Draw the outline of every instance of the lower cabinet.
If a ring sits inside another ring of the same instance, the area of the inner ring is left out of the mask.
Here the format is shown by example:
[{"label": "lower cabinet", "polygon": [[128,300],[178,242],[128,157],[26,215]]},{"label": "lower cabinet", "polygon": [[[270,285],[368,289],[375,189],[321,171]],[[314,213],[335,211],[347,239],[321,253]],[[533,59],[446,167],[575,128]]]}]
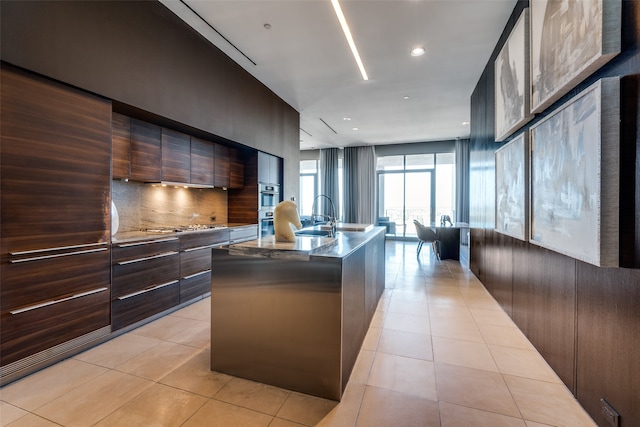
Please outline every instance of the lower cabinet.
[{"label": "lower cabinet", "polygon": [[137,322],[178,305],[180,301],[179,258],[179,240],[176,236],[168,238],[117,244],[112,247],[112,330],[117,330]]},{"label": "lower cabinet", "polygon": [[183,303],[211,292],[211,252],[213,247],[228,244],[229,240],[229,229],[222,229],[206,232],[202,232],[186,234],[180,236],[180,303]]},{"label": "lower cabinet", "polygon": [[[0,295],[0,363],[3,367],[26,358],[31,359],[57,353],[52,348],[109,326],[109,261],[110,257],[108,245],[101,243],[91,245],[33,250],[12,253],[2,260],[1,276],[2,284]],[[26,359],[23,364],[30,365]]]},{"label": "lower cabinet", "polygon": [[253,225],[239,226],[230,228],[230,235],[229,239],[231,244],[251,240],[258,239],[258,229],[257,224],[251,224]]}]

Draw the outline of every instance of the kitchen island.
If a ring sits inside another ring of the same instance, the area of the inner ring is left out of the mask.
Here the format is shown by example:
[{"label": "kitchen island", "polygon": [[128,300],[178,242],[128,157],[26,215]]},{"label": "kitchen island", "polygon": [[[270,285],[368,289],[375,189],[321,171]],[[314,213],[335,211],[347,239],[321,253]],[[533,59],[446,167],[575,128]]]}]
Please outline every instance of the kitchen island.
[{"label": "kitchen island", "polygon": [[212,261],[211,328],[211,370],[330,399],[340,401],[384,287],[385,274],[384,227],[371,227],[364,231],[342,231],[331,237],[298,236],[290,248],[292,257],[286,256],[287,246],[273,241],[261,239],[213,249]]}]

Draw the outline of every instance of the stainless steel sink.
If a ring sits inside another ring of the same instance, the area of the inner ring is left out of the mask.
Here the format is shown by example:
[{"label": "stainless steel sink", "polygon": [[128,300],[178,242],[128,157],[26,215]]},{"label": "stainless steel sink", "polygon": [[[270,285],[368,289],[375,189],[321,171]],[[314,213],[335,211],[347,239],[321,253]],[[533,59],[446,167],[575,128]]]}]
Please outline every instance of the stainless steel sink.
[{"label": "stainless steel sink", "polygon": [[330,236],[331,232],[330,230],[307,229],[306,229],[302,229],[302,230],[295,231],[296,236],[297,235],[316,236]]}]

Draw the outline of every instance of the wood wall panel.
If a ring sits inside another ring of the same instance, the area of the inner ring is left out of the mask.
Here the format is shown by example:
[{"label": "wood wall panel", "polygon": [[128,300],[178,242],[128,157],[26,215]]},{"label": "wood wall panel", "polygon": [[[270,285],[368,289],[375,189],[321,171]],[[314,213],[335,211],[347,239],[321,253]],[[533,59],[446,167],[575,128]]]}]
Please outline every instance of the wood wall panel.
[{"label": "wood wall panel", "polygon": [[578,261],[577,275],[578,293],[577,316],[578,320],[577,337],[577,396],[582,405],[603,426],[607,425],[602,417],[596,416],[600,411],[600,399],[604,397],[621,415],[621,427],[640,426],[640,270],[600,268]]},{"label": "wood wall panel", "polygon": [[[620,425],[624,427],[640,425],[640,368],[640,311],[637,306],[640,302],[640,219],[640,97],[638,79],[640,59],[640,1],[622,1],[622,53],[616,57],[529,123],[526,128],[544,119],[551,111],[602,77],[621,76],[621,186],[620,199],[621,263],[625,268],[599,268],[519,240],[506,237],[496,237],[492,222],[495,199],[494,189],[493,154],[502,144],[494,143],[493,117],[494,101],[493,63],[522,9],[530,4],[519,0],[471,97],[470,209],[471,235],[470,268],[503,306],[508,296],[506,279],[510,268],[512,279],[512,318],[578,399],[600,427],[610,426],[601,414],[600,398],[604,398],[621,414]],[[511,261],[502,254],[511,251]]]}]

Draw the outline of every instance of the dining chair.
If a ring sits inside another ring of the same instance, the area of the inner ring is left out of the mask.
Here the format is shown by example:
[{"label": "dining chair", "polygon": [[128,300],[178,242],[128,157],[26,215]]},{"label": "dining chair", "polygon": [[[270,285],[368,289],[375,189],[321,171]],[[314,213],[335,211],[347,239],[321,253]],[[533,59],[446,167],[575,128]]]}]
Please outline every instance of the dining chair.
[{"label": "dining chair", "polygon": [[439,250],[438,250],[440,241],[437,238],[437,234],[435,230],[429,227],[425,226],[417,220],[413,220],[416,230],[419,241],[417,249],[417,256],[419,257],[422,247],[424,243],[430,243],[434,254],[439,261],[440,259]]}]

